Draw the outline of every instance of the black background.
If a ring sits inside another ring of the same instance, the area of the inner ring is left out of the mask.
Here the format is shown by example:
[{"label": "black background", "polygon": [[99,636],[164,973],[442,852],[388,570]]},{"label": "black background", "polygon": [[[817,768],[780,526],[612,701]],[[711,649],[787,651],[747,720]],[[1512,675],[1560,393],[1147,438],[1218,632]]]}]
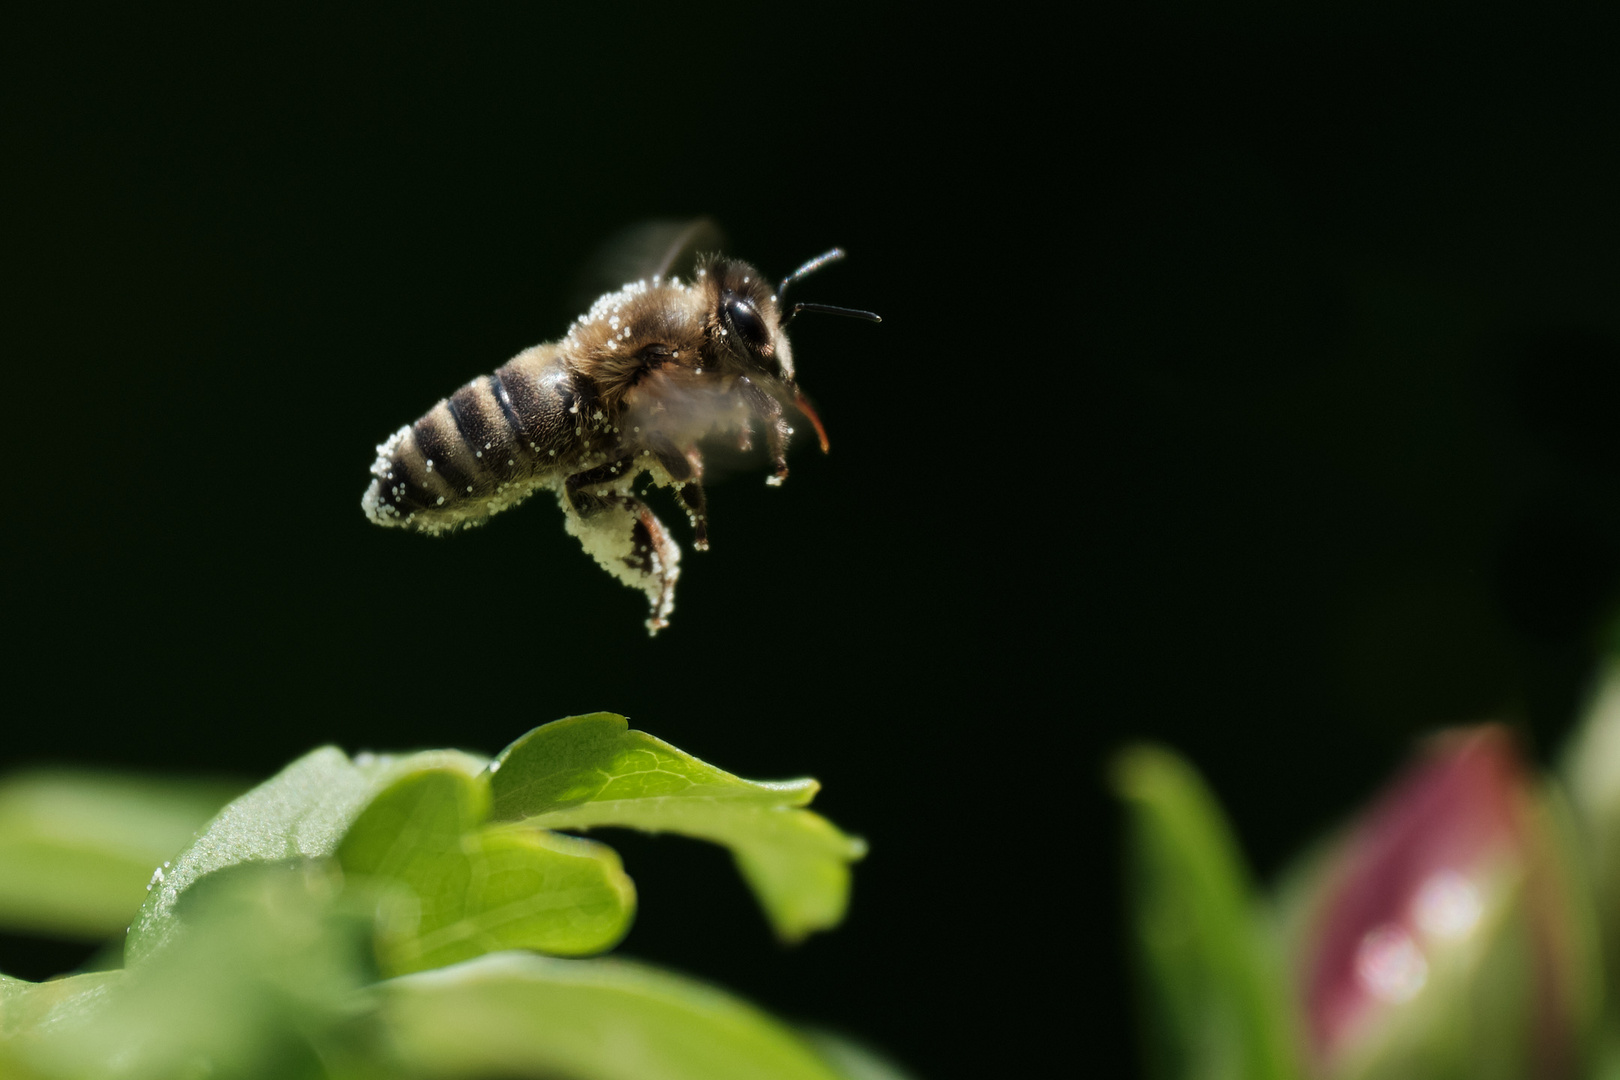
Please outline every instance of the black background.
[{"label": "black background", "polygon": [[[821,810],[871,841],[847,925],[794,950],[776,947],[721,853],[683,841],[615,835],[643,896],[626,951],[717,980],[781,1013],[861,1034],[925,1077],[1019,1075],[1051,1055],[1106,1076],[1131,1060],[1107,754],[1132,739],[1165,739],[1207,772],[1263,876],[1365,798],[1420,733],[1445,723],[1504,716],[1547,761],[1567,730],[1620,562],[1615,405],[1620,396],[1620,179],[1613,21],[1496,18],[1464,8],[1159,7],[1133,17],[1007,9],[975,23],[866,7],[617,6],[554,12],[518,7],[101,15],[86,9],[11,23],[4,38],[5,351],[8,377],[5,766],[60,761],[261,777],[310,747],[497,749],[536,722],[602,708],[743,776],[817,775]],[[777,275],[836,242],[851,258],[801,286],[800,298],[878,309],[883,326],[809,318],[794,328],[798,368],[833,435],[829,457],[801,442],[781,491],[746,472],[710,486],[713,552],[687,556],[672,630],[648,640],[642,600],[590,564],[545,501],[440,541],[371,528],[357,507],[375,443],[453,388],[567,325],[576,270],[604,238],[635,221],[702,213],[720,220],[735,252]],[[75,960],[71,948],[0,938],[0,968],[36,978]]]}]

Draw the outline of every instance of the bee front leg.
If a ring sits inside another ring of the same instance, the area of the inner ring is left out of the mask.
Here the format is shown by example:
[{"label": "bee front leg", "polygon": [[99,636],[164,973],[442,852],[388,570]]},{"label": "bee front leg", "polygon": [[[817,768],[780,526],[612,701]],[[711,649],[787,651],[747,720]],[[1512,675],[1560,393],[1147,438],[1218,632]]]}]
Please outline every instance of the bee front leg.
[{"label": "bee front leg", "polygon": [[778,486],[788,477],[788,467],[785,459],[786,449],[793,431],[784,418],[781,404],[744,375],[739,381],[744,399],[750,409],[765,425],[768,450],[775,474],[767,479],[767,485]]}]

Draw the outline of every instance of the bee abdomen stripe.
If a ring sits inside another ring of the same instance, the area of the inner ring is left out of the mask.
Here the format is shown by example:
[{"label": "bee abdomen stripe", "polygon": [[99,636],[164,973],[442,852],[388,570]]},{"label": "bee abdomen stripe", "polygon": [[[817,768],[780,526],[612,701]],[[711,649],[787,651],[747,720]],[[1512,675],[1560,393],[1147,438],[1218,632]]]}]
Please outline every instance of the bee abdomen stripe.
[{"label": "bee abdomen stripe", "polygon": [[509,481],[527,472],[527,459],[519,466],[517,449],[518,435],[511,428],[490,387],[487,377],[467,384],[448,400],[451,414],[480,472],[498,482]]},{"label": "bee abdomen stripe", "polygon": [[543,447],[546,435],[543,419],[545,412],[542,388],[531,375],[508,364],[495,372],[492,377],[496,387],[496,396],[503,406],[517,436],[525,448]]},{"label": "bee abdomen stripe", "polygon": [[523,426],[514,408],[505,386],[497,373],[487,377],[490,392],[499,406],[506,425],[510,445],[515,449],[517,460],[521,461],[528,458],[529,452],[525,444],[526,438]]},{"label": "bee abdomen stripe", "polygon": [[401,517],[423,509],[433,503],[433,497],[424,484],[421,457],[415,441],[413,428],[405,428],[389,440],[388,445],[380,448],[389,454],[373,466],[380,502],[390,505]]},{"label": "bee abdomen stripe", "polygon": [[446,400],[447,408],[459,436],[469,447],[475,449],[480,447],[483,441],[483,433],[479,427],[476,412],[463,397],[466,391],[465,386]]},{"label": "bee abdomen stripe", "polygon": [[[468,453],[476,463],[472,468],[480,475],[492,472],[497,444],[504,444],[504,438],[477,393],[477,384],[468,384],[451,396],[447,403],[451,417]],[[505,474],[508,470],[501,468],[500,473]]]},{"label": "bee abdomen stripe", "polygon": [[427,508],[435,501],[421,479],[422,468],[419,458],[400,452],[394,456],[391,471],[395,478],[382,481],[394,493],[393,504],[403,513]]},{"label": "bee abdomen stripe", "polygon": [[[437,473],[458,498],[464,498],[471,494],[467,489],[476,484],[477,478],[469,475],[453,460],[454,449],[450,433],[444,430],[448,426],[437,417],[438,410],[434,409],[417,421],[413,427],[416,443],[424,460],[423,467],[425,471]],[[425,467],[429,460],[432,464],[431,470]]]}]

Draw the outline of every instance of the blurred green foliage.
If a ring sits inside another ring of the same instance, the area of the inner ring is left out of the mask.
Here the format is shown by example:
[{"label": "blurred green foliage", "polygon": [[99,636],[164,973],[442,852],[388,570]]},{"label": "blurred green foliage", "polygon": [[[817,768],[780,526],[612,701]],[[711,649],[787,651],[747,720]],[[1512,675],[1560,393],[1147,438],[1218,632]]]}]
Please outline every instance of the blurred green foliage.
[{"label": "blurred green foliage", "polygon": [[[82,934],[133,919],[124,967],[36,983],[0,976],[0,1074],[38,1080],[86,1077],[440,1077],[473,1075],[690,1080],[736,1077],[891,1080],[901,1075],[880,1058],[837,1036],[800,1033],[717,989],[634,963],[552,958],[603,952],[623,937],[634,912],[635,890],[610,847],[550,830],[549,826],[619,825],[698,836],[728,844],[781,935],[789,938],[837,924],[847,903],[849,864],[865,847],[803,807],[816,792],[815,782],[755,783],[732,776],[636,731],[612,714],[593,714],[539,727],[491,762],[454,751],[351,759],[331,747],[315,751],[228,805],[184,847],[221,790],[47,773],[15,779],[0,791],[0,834],[28,839],[0,847],[0,878],[35,867],[31,889],[13,889],[5,913],[14,927],[62,925]],[[88,869],[59,879],[45,871],[72,856]],[[86,881],[101,891],[89,899],[66,895]],[[51,921],[58,905],[80,915]]]},{"label": "blurred green foliage", "polygon": [[44,770],[10,777],[0,783],[0,919],[4,926],[94,942],[125,930],[154,868],[187,847],[204,824],[241,786],[226,782],[166,781],[107,773]]},{"label": "blurred green foliage", "polygon": [[1282,1080],[1296,1075],[1292,1015],[1286,1007],[1281,977],[1261,935],[1252,883],[1216,802],[1193,770],[1168,750],[1143,745],[1121,755],[1114,766],[1114,787],[1130,809],[1130,909],[1140,972],[1145,1045],[1154,1075],[1202,1080]]}]

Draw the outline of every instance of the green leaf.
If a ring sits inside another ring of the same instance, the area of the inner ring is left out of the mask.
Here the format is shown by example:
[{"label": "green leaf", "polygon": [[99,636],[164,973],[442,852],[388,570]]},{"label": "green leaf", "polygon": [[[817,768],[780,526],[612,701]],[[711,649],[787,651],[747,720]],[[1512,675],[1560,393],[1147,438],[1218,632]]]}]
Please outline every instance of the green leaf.
[{"label": "green leaf", "polygon": [[[127,976],[124,971],[100,971],[35,983],[0,975],[0,1075],[10,1080],[34,1080],[48,1075],[36,1067],[40,1058],[48,1056],[61,1032],[84,1031],[103,1009],[110,996],[116,993]],[[52,1080],[62,1075],[61,1069],[51,1071]]]},{"label": "green leaf", "polygon": [[429,1075],[585,1076],[598,1080],[841,1080],[793,1031],[737,998],[691,980],[621,960],[565,960],[506,952],[432,972],[391,980],[378,987],[383,1025],[400,1059]]},{"label": "green leaf", "polygon": [[849,864],[865,855],[865,842],[844,834],[822,817],[804,809],[820,787],[813,779],[766,783],[743,780],[703,762],[643,732],[630,730],[624,717],[606,712],[566,718],[537,728],[510,745],[490,765],[494,817],[560,829],[624,826],[648,832],[670,832],[727,845],[779,937],[790,942],[839,923],[846,910],[850,885]]},{"label": "green leaf", "polygon": [[1180,1080],[1283,1080],[1301,1075],[1295,1054],[1294,1023],[1278,964],[1259,929],[1252,887],[1220,809],[1194,771],[1176,755],[1155,747],[1134,747],[1115,760],[1114,784],[1130,813],[1131,914],[1141,968],[1147,1026],[1144,1042],[1152,1075]]},{"label": "green leaf", "polygon": [[488,779],[452,768],[409,773],[376,797],[360,815],[339,848],[338,857],[346,875],[394,886],[382,894],[378,951],[384,970],[390,973],[416,972],[504,949],[525,948],[561,955],[583,955],[607,950],[624,936],[633,915],[635,894],[615,852],[602,845],[521,825],[483,826],[489,806]]},{"label": "green leaf", "polygon": [[100,940],[125,930],[141,904],[154,866],[184,850],[207,820],[242,787],[218,782],[157,780],[106,773],[43,770],[11,776],[0,783],[0,926],[85,940]]},{"label": "green leaf", "polygon": [[296,1078],[328,1076],[321,1064],[364,1034],[361,990],[375,980],[369,918],[344,906],[339,875],[328,861],[243,864],[206,877],[179,901],[184,917],[170,944],[137,967],[22,987],[20,1007],[4,999],[0,1046],[0,1075],[139,1080],[178,1077]]},{"label": "green leaf", "polygon": [[39,1030],[73,1022],[75,1017],[94,1013],[97,1006],[125,977],[125,972],[115,970],[88,973],[36,983],[0,975],[0,1043],[10,1047]]},{"label": "green leaf", "polygon": [[171,939],[177,927],[173,909],[186,890],[207,875],[239,864],[331,856],[353,820],[374,796],[400,776],[419,769],[446,767],[473,774],[484,766],[483,759],[454,751],[437,751],[403,756],[361,755],[353,761],[333,746],[310,752],[221,810],[201,837],[171,863],[165,863],[151,874],[150,890],[125,942],[126,963],[139,963]]}]

